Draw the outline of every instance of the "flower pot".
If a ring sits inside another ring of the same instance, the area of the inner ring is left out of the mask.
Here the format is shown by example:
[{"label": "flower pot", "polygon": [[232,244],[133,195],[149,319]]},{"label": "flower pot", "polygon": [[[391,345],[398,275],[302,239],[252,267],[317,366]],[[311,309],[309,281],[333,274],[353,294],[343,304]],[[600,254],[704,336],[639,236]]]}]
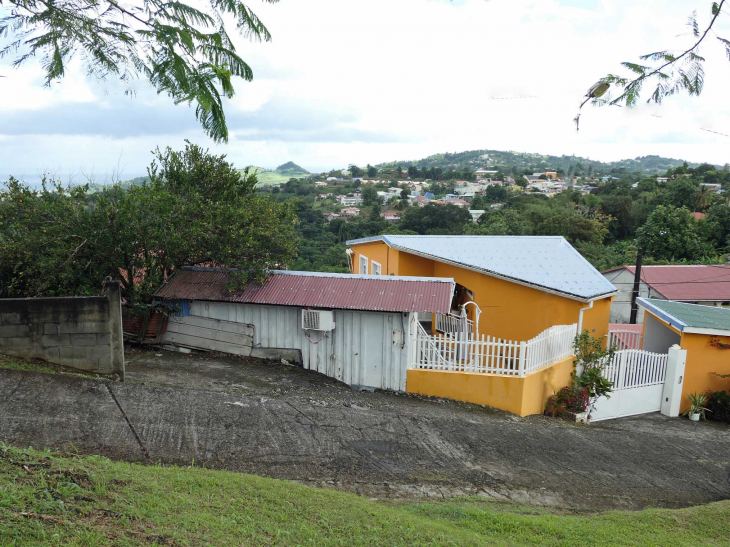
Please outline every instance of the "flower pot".
[{"label": "flower pot", "polygon": [[696,422],[700,420],[700,414],[698,413],[694,413],[689,415],[689,419]]}]

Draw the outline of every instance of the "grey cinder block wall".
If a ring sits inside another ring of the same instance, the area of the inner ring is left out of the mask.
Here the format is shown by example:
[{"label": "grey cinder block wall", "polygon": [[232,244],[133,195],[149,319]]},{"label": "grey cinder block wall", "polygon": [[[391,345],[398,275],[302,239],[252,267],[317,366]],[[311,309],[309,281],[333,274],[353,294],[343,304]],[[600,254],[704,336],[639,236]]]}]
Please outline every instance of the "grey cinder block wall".
[{"label": "grey cinder block wall", "polygon": [[50,362],[100,374],[117,374],[124,380],[124,351],[122,334],[120,289],[118,281],[106,281],[105,286],[105,296],[16,299],[0,299],[0,354],[42,359]]}]

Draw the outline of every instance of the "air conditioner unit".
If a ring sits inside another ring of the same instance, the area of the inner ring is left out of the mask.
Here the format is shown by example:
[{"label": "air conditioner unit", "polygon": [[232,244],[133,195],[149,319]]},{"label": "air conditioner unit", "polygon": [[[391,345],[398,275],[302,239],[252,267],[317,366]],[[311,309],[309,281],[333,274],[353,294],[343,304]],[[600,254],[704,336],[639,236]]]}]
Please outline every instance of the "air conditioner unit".
[{"label": "air conditioner unit", "polygon": [[302,328],[306,330],[326,331],[330,331],[335,328],[334,315],[333,311],[311,310],[304,309],[306,310],[302,310]]}]

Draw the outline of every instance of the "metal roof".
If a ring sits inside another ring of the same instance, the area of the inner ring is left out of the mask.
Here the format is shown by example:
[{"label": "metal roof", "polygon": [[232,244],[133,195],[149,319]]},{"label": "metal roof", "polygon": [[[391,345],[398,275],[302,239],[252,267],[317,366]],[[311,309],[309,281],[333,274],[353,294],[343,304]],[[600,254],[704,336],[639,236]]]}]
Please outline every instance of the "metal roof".
[{"label": "metal roof", "polygon": [[225,287],[229,277],[227,270],[216,268],[186,267],[177,271],[170,281],[166,283],[155,293],[160,299],[199,300],[336,309],[399,312],[449,313],[455,281],[449,278],[405,277],[284,271],[273,271],[267,281],[261,285],[251,286],[242,291],[229,292]]},{"label": "metal roof", "polygon": [[730,336],[730,309],[671,301],[654,299],[638,298],[637,302],[648,311],[665,321],[681,332]]},{"label": "metal roof", "polygon": [[[651,265],[642,267],[641,272],[642,281],[668,300],[689,301],[730,301],[730,266],[724,265]],[[602,272],[606,274],[627,270],[633,275],[635,274],[635,266],[623,266]],[[622,287],[626,291],[630,291],[632,286]]]},{"label": "metal roof", "polygon": [[392,248],[441,261],[534,287],[585,301],[615,293],[617,289],[561,236],[431,236],[386,235],[347,241],[348,246],[375,241],[382,241]]}]

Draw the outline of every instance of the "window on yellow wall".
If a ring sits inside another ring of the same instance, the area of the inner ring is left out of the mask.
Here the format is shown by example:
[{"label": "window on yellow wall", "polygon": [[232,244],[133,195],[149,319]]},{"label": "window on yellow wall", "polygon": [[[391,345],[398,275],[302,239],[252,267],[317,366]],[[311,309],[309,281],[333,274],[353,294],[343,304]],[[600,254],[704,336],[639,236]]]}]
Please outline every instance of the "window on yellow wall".
[{"label": "window on yellow wall", "polygon": [[373,275],[382,275],[382,269],[381,264],[373,260],[371,262],[371,272],[369,272]]},{"label": "window on yellow wall", "polygon": [[368,272],[368,258],[362,255],[359,258],[359,268],[358,273],[361,274],[367,274]]}]

